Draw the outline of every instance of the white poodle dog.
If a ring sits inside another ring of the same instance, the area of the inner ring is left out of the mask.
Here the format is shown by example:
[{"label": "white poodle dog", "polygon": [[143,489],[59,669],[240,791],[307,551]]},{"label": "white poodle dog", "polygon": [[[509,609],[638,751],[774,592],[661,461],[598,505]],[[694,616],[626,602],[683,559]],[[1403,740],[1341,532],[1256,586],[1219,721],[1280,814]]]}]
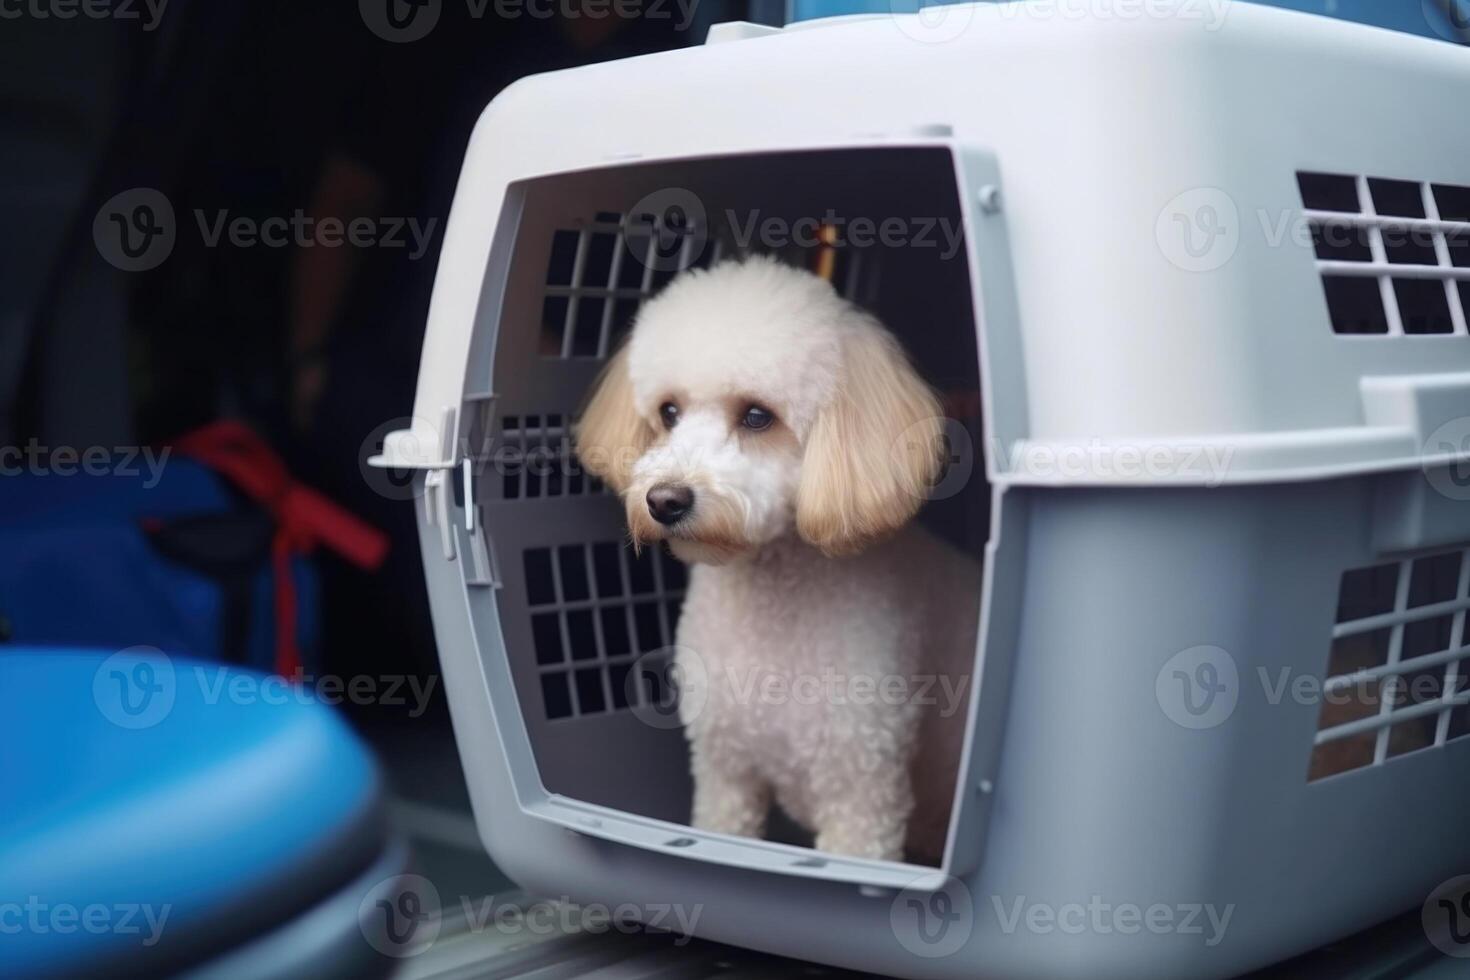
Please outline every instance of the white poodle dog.
[{"label": "white poodle dog", "polygon": [[[919,509],[940,465],[942,409],[887,329],[812,274],[760,257],[682,274],[640,311],[630,341],[610,360],[579,421],[576,447],[585,467],[623,495],[634,544],[667,543],[676,556],[693,564],[678,629],[676,661],[682,669],[681,715],[691,747],[696,829],[762,837],[772,800],[813,833],[818,850],[864,858],[937,862],[943,852],[960,756],[974,655],[980,566],[909,521]],[[687,686],[702,678],[708,689],[693,699]]]}]

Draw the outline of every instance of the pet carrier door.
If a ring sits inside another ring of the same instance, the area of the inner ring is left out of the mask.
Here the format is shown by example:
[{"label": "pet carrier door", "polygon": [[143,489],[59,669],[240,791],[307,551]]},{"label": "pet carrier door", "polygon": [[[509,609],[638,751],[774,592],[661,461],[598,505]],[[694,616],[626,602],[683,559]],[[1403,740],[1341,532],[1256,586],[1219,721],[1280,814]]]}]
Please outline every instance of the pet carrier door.
[{"label": "pet carrier door", "polygon": [[[669,664],[686,570],[665,552],[628,547],[621,501],[581,469],[571,446],[576,413],[598,372],[630,328],[639,304],[683,270],[759,251],[807,267],[885,321],[946,400],[952,456],[950,470],[925,508],[924,523],[986,564],[984,594],[992,592],[998,543],[984,446],[1022,430],[1024,401],[997,169],[991,157],[934,142],[630,164],[537,178],[511,185],[496,233],[477,317],[458,428],[467,469],[452,485],[458,505],[439,508],[443,519],[457,521],[471,606],[493,602],[502,644],[480,641],[480,657],[504,657],[510,689],[489,684],[502,737],[526,744],[529,753],[510,752],[518,799],[527,811],[592,835],[725,863],[863,883],[910,883],[913,866],[841,858],[777,843],[702,834],[687,827],[691,791],[684,737],[676,721]],[[970,736],[950,836],[946,868],[973,865],[982,849],[987,795],[1003,724],[1009,642],[994,642],[1012,618],[975,596],[984,612],[971,701]],[[477,513],[469,532],[465,505]]]}]

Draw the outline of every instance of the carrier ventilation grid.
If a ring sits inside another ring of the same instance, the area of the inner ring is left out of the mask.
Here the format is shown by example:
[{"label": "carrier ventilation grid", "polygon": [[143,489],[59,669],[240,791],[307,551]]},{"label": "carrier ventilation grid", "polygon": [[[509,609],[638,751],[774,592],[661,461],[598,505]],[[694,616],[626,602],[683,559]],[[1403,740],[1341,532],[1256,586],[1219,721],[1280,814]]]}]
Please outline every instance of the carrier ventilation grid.
[{"label": "carrier ventilation grid", "polygon": [[[538,346],[540,357],[554,359],[605,358],[627,331],[641,303],[661,289],[678,273],[693,267],[706,268],[728,257],[748,255],[749,249],[730,244],[700,224],[670,226],[647,215],[601,212],[583,227],[554,231],[547,271]],[[864,276],[864,250],[821,245],[810,247],[796,245],[775,254],[788,263],[811,266],[814,272],[834,283],[845,297],[861,303],[876,294],[876,262],[868,261],[872,275]]]},{"label": "carrier ventilation grid", "polygon": [[565,416],[557,414],[509,416],[502,417],[494,462],[500,481],[502,498],[507,500],[590,495],[605,492],[605,487],[597,478],[585,472],[576,458]]},{"label": "carrier ventilation grid", "polygon": [[533,647],[547,720],[582,717],[638,706],[671,705],[674,692],[665,688],[663,666],[656,655],[671,646],[686,578],[685,568],[661,549],[647,548],[636,554],[625,543],[603,542],[527,549],[523,557]]},{"label": "carrier ventilation grid", "polygon": [[1335,334],[1385,336],[1467,334],[1467,313],[1470,309],[1470,187],[1370,177],[1301,172],[1297,176]]},{"label": "carrier ventilation grid", "polygon": [[1321,690],[1322,702],[1309,780],[1384,763],[1387,759],[1436,746],[1470,734],[1470,651],[1465,613],[1470,606],[1470,552],[1456,551],[1353,570],[1343,575],[1327,677]]}]

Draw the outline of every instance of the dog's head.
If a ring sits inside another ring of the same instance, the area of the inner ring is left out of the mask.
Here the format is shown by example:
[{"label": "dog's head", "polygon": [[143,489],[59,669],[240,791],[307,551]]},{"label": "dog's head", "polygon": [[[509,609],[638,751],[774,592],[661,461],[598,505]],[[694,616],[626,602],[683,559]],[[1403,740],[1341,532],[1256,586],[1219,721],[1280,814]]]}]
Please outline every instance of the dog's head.
[{"label": "dog's head", "polygon": [[840,297],[826,281],[769,259],[752,259],[683,274],[641,310],[630,339],[606,366],[576,427],[577,449],[584,466],[623,496],[631,535],[637,544],[667,540],[679,558],[717,563],[759,548],[792,531],[829,554],[849,553],[901,526],[917,512],[940,464],[941,408],[896,341],[877,320]]}]

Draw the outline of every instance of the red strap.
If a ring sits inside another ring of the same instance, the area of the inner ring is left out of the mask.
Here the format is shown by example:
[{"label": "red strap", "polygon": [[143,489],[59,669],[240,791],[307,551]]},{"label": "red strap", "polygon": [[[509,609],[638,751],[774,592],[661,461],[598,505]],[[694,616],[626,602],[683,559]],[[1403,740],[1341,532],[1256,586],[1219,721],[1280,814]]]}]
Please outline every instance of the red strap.
[{"label": "red strap", "polygon": [[361,569],[372,570],[380,566],[388,549],[388,537],[312,489],[294,482],[281,459],[260,436],[242,423],[225,420],[208,425],[183,436],[174,445],[174,450],[211,468],[271,514],[277,526],[272,549],[275,601],[276,671],[286,677],[300,673],[301,662],[296,640],[296,598],[290,564],[292,555],[308,554],[321,544]]}]

